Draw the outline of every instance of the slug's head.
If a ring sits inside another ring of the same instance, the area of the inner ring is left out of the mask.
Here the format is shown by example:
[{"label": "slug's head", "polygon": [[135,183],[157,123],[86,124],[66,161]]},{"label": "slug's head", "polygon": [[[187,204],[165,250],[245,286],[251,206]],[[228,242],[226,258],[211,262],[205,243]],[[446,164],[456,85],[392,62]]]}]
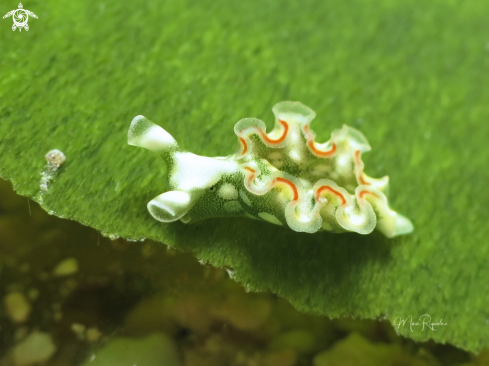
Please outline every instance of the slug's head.
[{"label": "slug's head", "polygon": [[207,217],[222,216],[226,215],[222,196],[226,196],[222,187],[231,187],[229,181],[237,181],[238,165],[234,161],[220,158],[205,157],[186,152],[176,152],[173,156],[173,163],[169,173],[169,186],[171,190],[156,197],[148,203],[148,210],[155,219],[164,222],[171,222],[180,219],[185,222],[196,221]]},{"label": "slug's head", "polygon": [[211,216],[222,216],[222,205],[217,204],[221,197],[216,193],[225,180],[235,180],[239,170],[237,163],[232,159],[216,157],[212,158],[197,155],[180,149],[175,139],[166,131],[143,116],[137,116],[132,121],[128,134],[128,144],[141,147],[162,154],[168,164],[169,176],[169,191],[159,195],[148,203],[148,209],[151,215],[156,219],[163,222],[172,222],[180,219],[186,222],[192,221]]}]

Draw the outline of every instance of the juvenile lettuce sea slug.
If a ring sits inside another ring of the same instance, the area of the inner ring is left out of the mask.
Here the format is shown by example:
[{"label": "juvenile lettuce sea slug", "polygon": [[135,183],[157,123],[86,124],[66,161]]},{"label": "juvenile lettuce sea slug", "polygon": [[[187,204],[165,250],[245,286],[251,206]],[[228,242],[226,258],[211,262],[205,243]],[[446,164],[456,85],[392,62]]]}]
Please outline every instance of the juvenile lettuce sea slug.
[{"label": "juvenile lettuce sea slug", "polygon": [[272,108],[276,118],[275,128],[267,135],[265,123],[259,119],[247,118],[240,120],[234,127],[240,146],[239,152],[226,157],[204,157],[183,150],[169,133],[143,116],[138,116],[133,119],[128,132],[128,143],[160,153],[167,164],[169,175],[169,191],[158,196],[148,203],[148,210],[155,219],[164,222],[180,220],[186,224],[211,217],[228,216],[244,216],[286,226],[295,231],[313,233],[322,230],[337,232],[349,231],[368,235],[375,227],[388,237],[410,233],[414,227],[408,219],[389,208],[386,193],[388,186],[388,177],[375,179],[365,175],[361,154],[371,148],[361,132],[345,125],[332,133],[330,140],[324,143],[315,143],[315,134],[309,126],[316,113],[302,103],[285,101],[277,104]]}]

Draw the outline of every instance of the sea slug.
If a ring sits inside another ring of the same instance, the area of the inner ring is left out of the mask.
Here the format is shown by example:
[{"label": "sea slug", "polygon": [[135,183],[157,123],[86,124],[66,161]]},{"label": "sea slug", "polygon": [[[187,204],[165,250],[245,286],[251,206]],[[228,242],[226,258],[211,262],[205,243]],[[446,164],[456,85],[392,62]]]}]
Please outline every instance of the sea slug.
[{"label": "sea slug", "polygon": [[143,116],[133,118],[128,134],[128,143],[160,153],[167,165],[169,176],[168,191],[156,197],[148,203],[148,210],[155,219],[164,222],[180,221],[189,223],[212,217],[243,216],[285,226],[295,231],[311,233],[319,231],[370,233],[376,228],[388,237],[410,233],[414,227],[408,219],[389,208],[386,192],[388,187],[388,177],[377,179],[365,175],[361,154],[372,149],[361,132],[346,125],[332,132],[331,139],[324,143],[315,142],[315,134],[310,126],[316,112],[301,103],[287,101],[276,104],[273,109],[276,118],[274,130],[266,134],[265,122],[254,118],[246,118],[239,121],[234,128],[240,147],[235,154],[225,157],[205,157],[183,150],[169,133]]}]

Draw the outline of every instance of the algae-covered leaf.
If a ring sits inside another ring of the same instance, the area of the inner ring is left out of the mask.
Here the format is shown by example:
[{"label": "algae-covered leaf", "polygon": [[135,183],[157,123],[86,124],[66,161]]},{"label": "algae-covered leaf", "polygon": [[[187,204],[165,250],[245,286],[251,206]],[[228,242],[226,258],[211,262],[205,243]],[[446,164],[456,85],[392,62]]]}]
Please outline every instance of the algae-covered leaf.
[{"label": "algae-covered leaf", "polygon": [[[322,1],[165,2],[67,1],[36,2],[25,6],[38,16],[28,31],[12,32],[9,18],[0,22],[0,175],[12,181],[17,192],[36,200],[49,212],[93,227],[106,234],[133,239],[150,238],[192,253],[210,264],[232,268],[234,277],[251,290],[269,290],[291,301],[298,309],[334,317],[344,315],[366,318],[387,317],[403,335],[419,340],[433,339],[474,351],[489,346],[488,236],[489,195],[484,193],[489,179],[488,161],[489,75],[487,3],[455,1],[412,2],[357,0],[352,2]],[[311,235],[244,218],[214,219],[195,225],[157,223],[146,210],[146,202],[165,191],[165,167],[158,155],[126,145],[127,130],[133,117],[142,114],[169,130],[183,148],[203,156],[226,156],[238,148],[232,126],[243,117],[261,117],[271,128],[271,106],[282,100],[300,100],[318,112],[314,127],[321,142],[344,123],[363,131],[373,148],[365,157],[366,173],[378,177],[389,174],[392,206],[414,221],[415,233],[392,240],[377,233],[369,235],[320,233]],[[45,154],[57,148],[67,158],[59,168],[46,164]],[[416,324],[425,313],[436,323],[433,330]]]}]

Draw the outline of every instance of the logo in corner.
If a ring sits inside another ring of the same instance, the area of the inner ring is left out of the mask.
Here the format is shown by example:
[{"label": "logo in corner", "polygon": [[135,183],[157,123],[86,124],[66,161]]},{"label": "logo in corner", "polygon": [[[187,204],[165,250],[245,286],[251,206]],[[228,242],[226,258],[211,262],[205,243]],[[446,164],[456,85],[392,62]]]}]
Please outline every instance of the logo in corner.
[{"label": "logo in corner", "polygon": [[17,9],[12,10],[3,16],[4,19],[8,17],[12,16],[13,22],[12,30],[14,31],[18,28],[20,32],[23,27],[27,32],[29,30],[28,21],[29,15],[35,18],[39,18],[34,13],[28,10],[23,9],[23,5],[20,2]]}]

